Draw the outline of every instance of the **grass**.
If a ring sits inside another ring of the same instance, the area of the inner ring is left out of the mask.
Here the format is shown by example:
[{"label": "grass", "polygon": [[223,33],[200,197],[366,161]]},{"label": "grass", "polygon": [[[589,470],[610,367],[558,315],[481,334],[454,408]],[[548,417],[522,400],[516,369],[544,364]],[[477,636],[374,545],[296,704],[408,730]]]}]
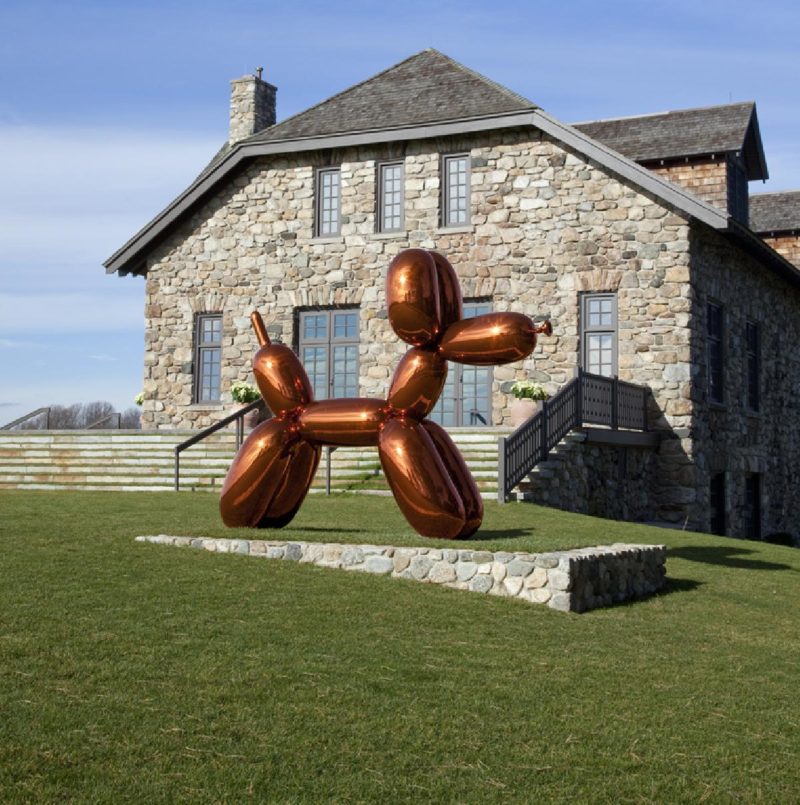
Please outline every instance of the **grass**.
[{"label": "grass", "polygon": [[[468,544],[512,550],[540,550],[622,540],[668,544],[670,591],[647,601],[577,616],[513,601],[321,568],[134,543],[135,534],[234,535],[222,527],[211,494],[0,493],[0,801],[151,802],[330,801],[793,802],[800,787],[800,709],[796,688],[800,662],[800,553],[794,549],[587,518],[526,505],[488,506],[482,538]],[[297,539],[419,545],[389,498],[313,496],[284,535]]]}]

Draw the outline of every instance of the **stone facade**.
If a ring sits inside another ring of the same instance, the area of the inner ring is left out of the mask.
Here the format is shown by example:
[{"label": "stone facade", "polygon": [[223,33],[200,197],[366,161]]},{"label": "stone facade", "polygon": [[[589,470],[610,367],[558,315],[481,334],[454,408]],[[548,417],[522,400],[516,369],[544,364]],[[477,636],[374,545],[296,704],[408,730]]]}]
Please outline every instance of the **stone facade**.
[{"label": "stone facade", "polygon": [[[742,471],[764,473],[765,531],[794,530],[790,489],[797,488],[796,436],[787,417],[746,418],[736,407],[741,393],[741,322],[746,314],[764,325],[764,399],[780,386],[769,411],[787,411],[800,371],[791,357],[798,311],[798,295],[757,262],[712,231],[544,134],[528,128],[254,159],[170,233],[147,257],[146,337],[144,428],[204,427],[226,414],[230,382],[250,378],[250,361],[255,343],[247,316],[256,308],[265,316],[272,337],[298,348],[298,312],[328,306],[354,307],[360,312],[359,394],[383,399],[392,373],[405,349],[387,323],[383,286],[388,263],[402,248],[419,247],[441,251],[454,263],[465,299],[488,301],[497,311],[518,311],[552,320],[554,331],[525,362],[492,369],[493,425],[509,424],[508,382],[533,376],[553,395],[572,376],[580,362],[579,300],[585,292],[615,292],[619,309],[618,368],[620,378],[652,389],[651,426],[666,436],[646,472],[654,474],[649,503],[631,505],[628,516],[674,521],[696,528],[709,528],[709,477],[721,444],[729,446],[730,505],[741,510]],[[705,299],[711,294],[731,310],[730,347],[727,357],[730,407],[712,411],[705,400]],[[222,313],[222,404],[193,405],[193,331],[197,313]],[[469,153],[471,224],[457,230],[440,226],[442,155]],[[386,234],[376,232],[376,168],[382,161],[401,159],[405,170],[405,231]],[[315,169],[333,164],[341,169],[341,236],[315,238]],[[724,162],[707,164],[709,188],[716,188]],[[731,515],[731,533],[742,534],[742,516]],[[607,462],[600,454],[589,473],[604,473]]]},{"label": "stone facade", "polygon": [[[579,433],[558,445],[546,462],[538,466],[527,480],[520,484],[519,489],[523,500],[551,507],[611,519],[637,521],[650,520],[657,509],[662,520],[677,519],[685,515],[684,508],[678,507],[674,518],[674,487],[662,487],[659,482],[659,455],[651,449],[618,447],[583,442]],[[684,466],[690,471],[691,463]]]},{"label": "stone facade", "polygon": [[298,562],[332,568],[362,572],[516,599],[530,603],[547,604],[550,608],[567,612],[582,612],[652,595],[665,587],[666,546],[619,544],[537,554],[455,549],[407,548],[384,546],[186,537],[159,535],[135,537],[138,542],[197,548],[218,553],[232,553],[254,557]]},{"label": "stone facade", "polygon": [[[800,431],[797,426],[797,393],[800,386],[800,360],[796,347],[800,334],[800,289],[784,282],[720,236],[693,226],[690,233],[693,288],[692,335],[692,399],[694,414],[692,422],[693,459],[696,469],[696,498],[694,507],[703,530],[708,530],[710,478],[724,472],[728,535],[746,536],[745,478],[753,473],[761,476],[762,535],[784,531],[797,535],[797,494],[800,489]],[[708,301],[720,305],[723,311],[724,363],[724,402],[720,406],[709,402],[705,355]],[[758,412],[749,410],[747,395],[747,362],[745,333],[748,320],[759,327],[760,401]]]}]

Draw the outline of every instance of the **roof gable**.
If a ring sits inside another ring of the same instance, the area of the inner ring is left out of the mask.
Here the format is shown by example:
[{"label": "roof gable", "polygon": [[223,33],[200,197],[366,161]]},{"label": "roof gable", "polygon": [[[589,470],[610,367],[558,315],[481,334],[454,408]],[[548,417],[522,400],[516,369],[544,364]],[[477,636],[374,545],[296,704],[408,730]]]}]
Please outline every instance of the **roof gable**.
[{"label": "roof gable", "polygon": [[339,93],[326,100],[275,125],[256,133],[243,142],[271,142],[340,133],[414,125],[533,109],[537,106],[521,96],[460,64],[434,49],[426,49],[374,76]]},{"label": "roof gable", "polygon": [[743,154],[749,179],[767,179],[768,175],[758,125],[755,104],[751,102],[740,103],[589,122],[574,124],[575,128],[637,162],[644,163],[665,159],[737,152]]}]

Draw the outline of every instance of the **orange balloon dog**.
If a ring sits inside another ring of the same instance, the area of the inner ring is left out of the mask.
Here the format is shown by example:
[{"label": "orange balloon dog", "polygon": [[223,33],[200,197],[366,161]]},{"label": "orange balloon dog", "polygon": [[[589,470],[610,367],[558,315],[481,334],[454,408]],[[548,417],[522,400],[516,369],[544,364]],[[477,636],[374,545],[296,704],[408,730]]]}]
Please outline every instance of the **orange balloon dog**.
[{"label": "orange balloon dog", "polygon": [[382,466],[397,503],[409,523],[424,537],[467,538],[481,526],[483,505],[479,490],[456,446],[443,428],[426,418],[438,400],[446,380],[448,360],[474,365],[492,365],[518,361],[531,354],[539,333],[552,334],[550,321],[536,327],[526,315],[514,313],[492,313],[464,320],[459,282],[452,265],[440,254],[420,249],[402,251],[389,266],[386,288],[389,321],[397,336],[413,346],[402,358],[392,378],[387,399],[356,398],[315,401],[308,377],[296,354],[285,345],[271,343],[259,312],[250,316],[260,346],[252,363],[260,393],[275,417],[255,427],[233,460],[222,490],[220,505],[223,522],[230,527],[280,528],[290,522],[303,502],[318,466],[322,446],[377,446]]}]

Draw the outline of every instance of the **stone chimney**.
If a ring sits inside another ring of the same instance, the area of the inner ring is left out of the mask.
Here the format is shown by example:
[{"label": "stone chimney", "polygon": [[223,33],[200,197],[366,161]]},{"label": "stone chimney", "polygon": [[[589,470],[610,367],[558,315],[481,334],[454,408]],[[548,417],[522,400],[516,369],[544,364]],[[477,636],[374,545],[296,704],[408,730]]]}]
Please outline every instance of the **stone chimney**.
[{"label": "stone chimney", "polygon": [[233,144],[276,122],[276,87],[262,80],[261,76],[262,68],[258,68],[256,75],[249,75],[231,81],[230,123],[229,128],[229,144]]}]

